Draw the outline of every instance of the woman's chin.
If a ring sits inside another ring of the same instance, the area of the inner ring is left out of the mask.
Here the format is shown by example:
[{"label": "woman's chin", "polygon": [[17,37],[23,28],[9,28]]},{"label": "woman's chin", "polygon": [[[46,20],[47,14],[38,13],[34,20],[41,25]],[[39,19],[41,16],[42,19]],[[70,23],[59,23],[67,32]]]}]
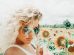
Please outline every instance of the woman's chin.
[{"label": "woman's chin", "polygon": [[32,42],[30,41],[26,41],[26,44],[30,44]]},{"label": "woman's chin", "polygon": [[27,42],[27,44],[30,44],[32,42]]}]

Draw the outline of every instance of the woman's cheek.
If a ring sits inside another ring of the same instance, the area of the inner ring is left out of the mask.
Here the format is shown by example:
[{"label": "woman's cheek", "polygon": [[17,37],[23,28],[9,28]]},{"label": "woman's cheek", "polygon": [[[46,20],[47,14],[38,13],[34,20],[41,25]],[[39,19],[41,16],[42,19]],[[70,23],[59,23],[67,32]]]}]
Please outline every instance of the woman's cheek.
[{"label": "woman's cheek", "polygon": [[25,42],[27,41],[26,38],[23,37],[22,40],[22,42],[26,43]]},{"label": "woman's cheek", "polygon": [[25,41],[25,37],[26,36],[22,35],[18,38],[20,38],[20,40],[24,42]]},{"label": "woman's cheek", "polygon": [[32,31],[29,35],[30,38],[33,39],[33,34]]}]

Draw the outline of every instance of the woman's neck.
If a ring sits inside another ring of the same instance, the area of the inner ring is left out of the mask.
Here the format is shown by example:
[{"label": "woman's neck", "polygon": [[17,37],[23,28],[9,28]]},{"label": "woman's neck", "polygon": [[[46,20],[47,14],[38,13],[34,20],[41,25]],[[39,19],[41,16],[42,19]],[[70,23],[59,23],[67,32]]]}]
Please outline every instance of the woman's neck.
[{"label": "woman's neck", "polygon": [[30,46],[30,44],[23,44],[25,45],[20,45],[25,48],[26,48]]}]

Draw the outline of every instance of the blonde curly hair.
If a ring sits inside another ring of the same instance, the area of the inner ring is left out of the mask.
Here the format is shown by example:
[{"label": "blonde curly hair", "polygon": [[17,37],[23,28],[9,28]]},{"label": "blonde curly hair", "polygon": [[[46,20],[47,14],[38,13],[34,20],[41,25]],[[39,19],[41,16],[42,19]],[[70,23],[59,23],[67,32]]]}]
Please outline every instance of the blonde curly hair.
[{"label": "blonde curly hair", "polygon": [[42,17],[42,13],[37,9],[33,8],[29,7],[31,8],[27,8],[22,10],[17,11],[15,16],[18,20],[22,20],[27,21],[33,18],[38,19],[40,19]]},{"label": "blonde curly hair", "polygon": [[42,13],[40,12],[38,12],[40,11],[34,8],[27,8],[19,10],[13,15],[12,19],[11,17],[10,19],[7,23],[6,27],[3,32],[6,34],[3,34],[3,38],[4,38],[6,39],[2,41],[4,42],[0,47],[4,52],[5,48],[6,50],[8,46],[15,43],[18,33],[18,31],[19,27],[20,27],[18,23],[19,23],[20,20],[23,20],[25,22],[26,21],[27,22],[33,18],[35,17],[35,19],[40,19],[42,17]]}]

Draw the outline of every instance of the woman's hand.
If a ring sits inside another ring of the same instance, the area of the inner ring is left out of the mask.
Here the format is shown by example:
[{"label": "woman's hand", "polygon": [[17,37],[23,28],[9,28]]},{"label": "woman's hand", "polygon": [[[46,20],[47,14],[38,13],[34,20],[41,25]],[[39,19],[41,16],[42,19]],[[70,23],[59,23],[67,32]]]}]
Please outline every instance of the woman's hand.
[{"label": "woman's hand", "polygon": [[39,51],[39,55],[43,55],[43,48],[40,48]]}]

